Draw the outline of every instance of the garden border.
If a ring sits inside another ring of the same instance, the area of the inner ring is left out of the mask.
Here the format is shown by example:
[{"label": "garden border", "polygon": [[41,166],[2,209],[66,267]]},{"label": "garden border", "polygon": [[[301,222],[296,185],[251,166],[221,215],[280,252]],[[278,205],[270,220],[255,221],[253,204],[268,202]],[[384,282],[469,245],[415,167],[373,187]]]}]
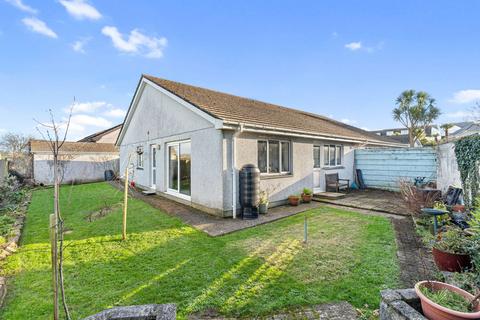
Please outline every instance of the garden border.
[{"label": "garden border", "polygon": [[[8,239],[6,243],[0,245],[0,261],[4,261],[7,257],[16,252],[19,245],[20,240],[22,231],[25,221],[26,217],[26,213],[30,204],[31,200],[31,193],[28,191],[22,203],[18,208],[16,212],[17,216],[13,225],[13,229],[12,234]],[[0,307],[2,307],[7,292],[7,288],[6,277],[0,276]]]}]

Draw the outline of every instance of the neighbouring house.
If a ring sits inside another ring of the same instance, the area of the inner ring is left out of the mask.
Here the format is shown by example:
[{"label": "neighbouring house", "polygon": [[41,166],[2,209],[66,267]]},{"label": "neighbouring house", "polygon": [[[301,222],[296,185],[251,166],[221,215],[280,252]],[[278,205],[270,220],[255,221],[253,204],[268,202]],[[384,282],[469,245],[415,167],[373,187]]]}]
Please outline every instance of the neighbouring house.
[{"label": "neighbouring house", "polygon": [[[458,122],[456,123],[451,123],[452,127],[448,130],[448,134],[450,138],[457,138],[474,134],[480,133],[480,124],[473,122]],[[385,129],[370,131],[373,133],[383,137],[388,137],[400,143],[409,144],[408,128],[391,128],[389,129]],[[440,140],[445,138],[445,130],[439,125],[431,125],[427,126],[423,133],[423,139],[429,143],[436,143],[440,142]],[[417,138],[415,142],[415,147],[422,147],[422,143]]]},{"label": "neighbouring house", "polygon": [[[110,143],[78,142],[65,142],[60,150],[60,160],[61,182],[65,184],[100,181],[104,179],[104,174],[106,170],[113,170],[117,175],[119,164],[119,154],[118,149],[114,144]],[[31,140],[29,143],[29,150],[31,155],[33,172],[34,183],[48,185],[53,184],[53,157],[49,142],[44,140]]]},{"label": "neighbouring house", "polygon": [[[403,144],[409,144],[409,136],[407,128],[388,128],[390,129],[385,129],[370,131],[379,136],[383,137],[387,137],[396,141]],[[427,126],[423,133],[423,137],[426,141],[431,142],[438,142],[442,137],[442,131],[438,125],[431,125]],[[421,141],[416,138],[414,147],[421,147],[422,145]]]},{"label": "neighbouring house", "polygon": [[338,173],[340,177],[354,180],[354,149],[366,147],[402,147],[406,145],[319,115],[180,83],[149,76],[143,75],[138,84],[117,142],[120,149],[120,165],[122,175],[127,165],[135,167],[130,177],[140,187],[151,189],[158,193],[215,215],[226,217],[238,212],[240,207],[238,189],[238,172],[245,164],[256,164],[261,172],[261,189],[269,193],[270,206],[284,204],[289,194],[299,194],[305,186],[317,192],[325,191],[325,173]]},{"label": "neighbouring house", "polygon": [[449,131],[449,137],[453,140],[455,140],[464,137],[476,134],[480,134],[480,123],[476,122],[464,122],[461,127],[454,125],[455,130],[451,131],[451,128]]},{"label": "neighbouring house", "polygon": [[78,140],[78,142],[87,142],[102,143],[106,143],[115,144],[123,124],[119,124],[115,126],[110,128],[93,134]]}]

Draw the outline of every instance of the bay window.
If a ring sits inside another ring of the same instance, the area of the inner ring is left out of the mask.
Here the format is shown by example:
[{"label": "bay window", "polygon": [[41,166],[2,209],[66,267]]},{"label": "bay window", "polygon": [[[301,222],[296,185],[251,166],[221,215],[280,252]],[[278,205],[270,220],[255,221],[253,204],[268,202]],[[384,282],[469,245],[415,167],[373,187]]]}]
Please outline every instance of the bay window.
[{"label": "bay window", "polygon": [[289,141],[271,140],[260,140],[257,142],[258,158],[258,167],[261,173],[275,174],[286,173],[291,173],[291,150]]}]

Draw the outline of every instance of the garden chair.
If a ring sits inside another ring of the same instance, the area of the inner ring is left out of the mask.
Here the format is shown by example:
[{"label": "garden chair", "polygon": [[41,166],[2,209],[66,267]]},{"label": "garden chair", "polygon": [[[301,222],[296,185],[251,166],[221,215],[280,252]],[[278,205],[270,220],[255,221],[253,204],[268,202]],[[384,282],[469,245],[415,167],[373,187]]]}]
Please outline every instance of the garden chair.
[{"label": "garden chair", "polygon": [[349,190],[349,186],[350,184],[349,179],[340,179],[338,173],[334,173],[330,174],[325,174],[326,188],[327,193],[330,189],[334,189],[336,191],[334,192],[339,192],[343,189]]}]

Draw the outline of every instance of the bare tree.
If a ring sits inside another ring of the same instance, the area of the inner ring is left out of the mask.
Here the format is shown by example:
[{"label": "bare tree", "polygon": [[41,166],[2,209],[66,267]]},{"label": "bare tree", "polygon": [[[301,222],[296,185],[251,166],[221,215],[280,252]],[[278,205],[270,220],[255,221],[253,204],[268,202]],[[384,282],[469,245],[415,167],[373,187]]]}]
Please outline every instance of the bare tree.
[{"label": "bare tree", "polygon": [[[53,112],[49,109],[50,119],[49,123],[42,123],[37,121],[39,125],[37,129],[44,139],[48,141],[53,159],[54,204],[54,212],[50,217],[51,239],[52,267],[52,281],[54,301],[53,300],[54,310],[54,320],[59,320],[59,300],[58,291],[60,287],[61,298],[66,319],[71,319],[66,299],[64,284],[63,262],[64,246],[64,222],[60,208],[60,186],[63,174],[61,162],[62,162],[60,151],[66,140],[70,124],[72,109],[70,109],[68,120],[64,123],[58,123],[55,119]],[[63,128],[64,133],[60,134]]]},{"label": "bare tree", "polygon": [[32,136],[23,134],[9,132],[3,135],[0,140],[0,150],[4,151],[8,156],[12,165],[12,169],[23,175],[28,175],[30,172],[30,162],[28,146],[29,142],[32,138]]}]

